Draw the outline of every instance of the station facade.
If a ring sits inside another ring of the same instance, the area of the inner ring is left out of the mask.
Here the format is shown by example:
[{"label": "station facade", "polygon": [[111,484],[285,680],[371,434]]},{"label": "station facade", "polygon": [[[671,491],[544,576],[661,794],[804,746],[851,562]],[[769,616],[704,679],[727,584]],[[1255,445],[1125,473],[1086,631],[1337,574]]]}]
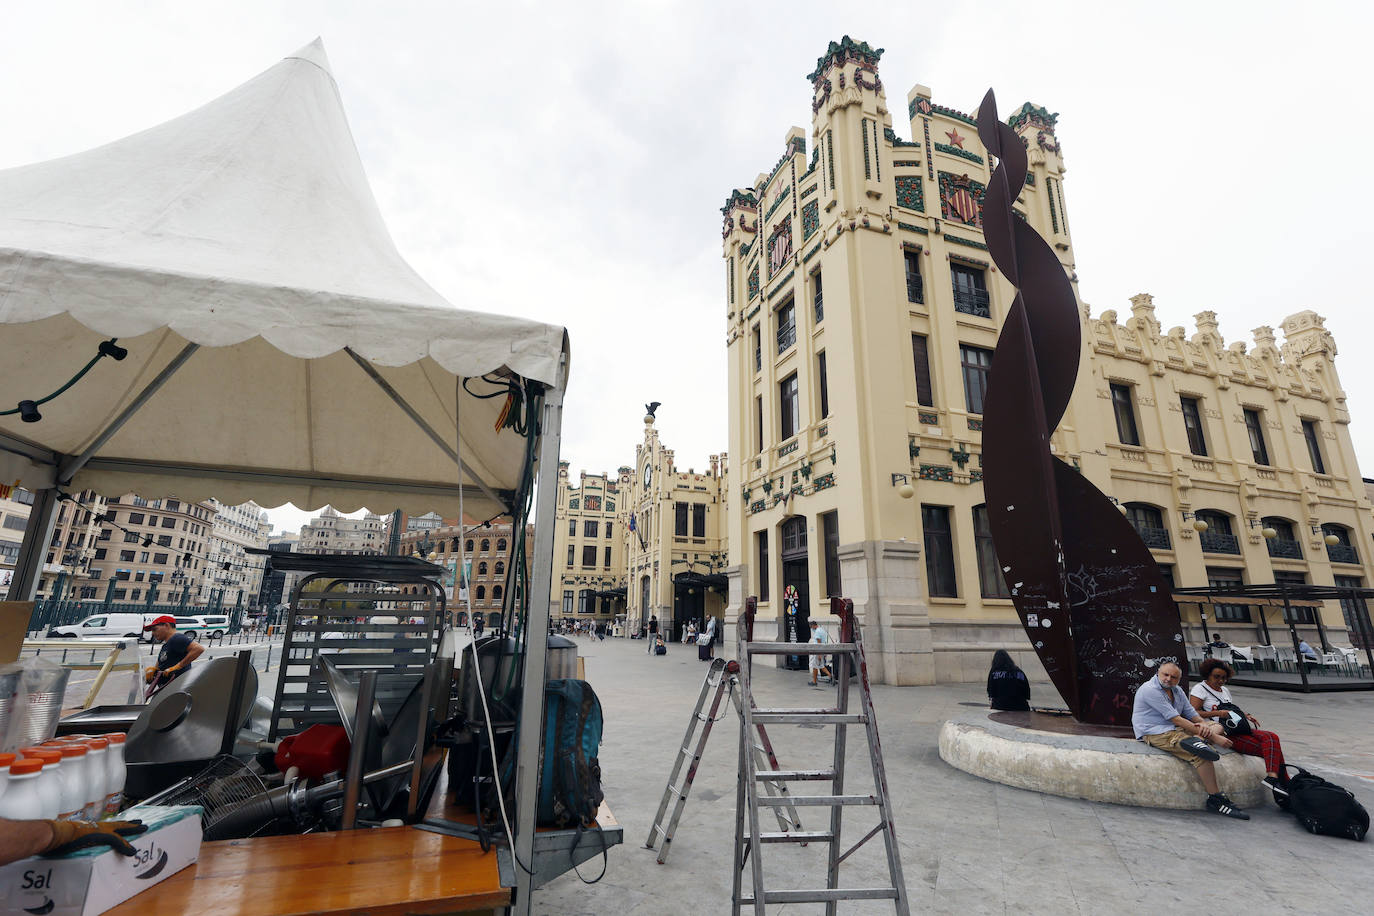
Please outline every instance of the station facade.
[{"label": "station facade", "polygon": [[[811,75],[813,123],[786,132],[782,156],[749,187],[732,190],[721,212],[729,386],[728,540],[731,545],[727,623],[750,595],[758,599],[760,638],[771,638],[807,614],[825,614],[829,595],[851,598],[864,623],[871,673],[880,683],[909,684],[983,680],[992,650],[1006,647],[1030,673],[1041,674],[1000,575],[983,504],[981,458],[982,406],[998,332],[1015,294],[987,255],[979,206],[993,167],[971,115],[934,102],[930,88],[918,84],[907,94],[899,136],[879,72],[882,50],[846,38],[829,46]],[[1171,581],[1179,587],[1234,583],[1372,584],[1370,507],[1349,434],[1349,413],[1336,370],[1336,344],[1319,315],[1305,310],[1281,319],[1282,343],[1269,325],[1254,328],[1252,342],[1224,340],[1213,312],[1197,313],[1192,331],[1161,326],[1150,295],[1133,296],[1127,317],[1109,309],[1095,317],[1080,297],[1082,340],[1077,388],[1053,441],[1055,452],[1119,502]],[[1079,295],[1056,114],[1026,102],[1007,118],[1029,151],[1029,174],[1014,209],[1052,245]],[[1364,609],[1331,605],[1295,612],[1309,639],[1348,646],[1348,616]],[[1262,609],[1232,605],[1207,625],[1237,645],[1260,637]],[[1190,643],[1202,633],[1196,606],[1182,613]]]}]

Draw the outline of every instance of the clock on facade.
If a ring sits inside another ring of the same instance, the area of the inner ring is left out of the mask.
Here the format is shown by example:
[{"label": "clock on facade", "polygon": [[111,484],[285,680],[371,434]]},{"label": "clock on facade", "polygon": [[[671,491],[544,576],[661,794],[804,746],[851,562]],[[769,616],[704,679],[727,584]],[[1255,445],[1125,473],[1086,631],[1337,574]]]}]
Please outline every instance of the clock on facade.
[{"label": "clock on facade", "polygon": [[643,485],[646,490],[649,487],[651,482],[653,469],[651,464],[646,464],[643,473]]}]

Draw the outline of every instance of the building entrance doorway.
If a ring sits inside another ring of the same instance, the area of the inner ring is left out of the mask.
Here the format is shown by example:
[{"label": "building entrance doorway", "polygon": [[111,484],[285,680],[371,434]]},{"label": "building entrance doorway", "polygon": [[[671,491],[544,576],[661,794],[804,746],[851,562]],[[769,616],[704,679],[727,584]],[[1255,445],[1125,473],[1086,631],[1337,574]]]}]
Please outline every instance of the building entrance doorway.
[{"label": "building entrance doorway", "polygon": [[[783,524],[781,531],[781,553],[784,606],[783,637],[785,641],[804,643],[809,640],[809,559],[807,545],[806,519],[802,517],[793,517]],[[807,668],[808,658],[803,655],[788,655],[786,659],[786,668],[798,670]],[[795,589],[795,603],[787,598]]]},{"label": "building entrance doorway", "polygon": [[689,621],[696,621],[699,627],[703,625],[702,620],[704,614],[705,600],[704,589],[699,586],[690,586],[677,582],[675,586],[674,615],[671,625],[670,641],[675,643],[681,641],[683,631]]}]

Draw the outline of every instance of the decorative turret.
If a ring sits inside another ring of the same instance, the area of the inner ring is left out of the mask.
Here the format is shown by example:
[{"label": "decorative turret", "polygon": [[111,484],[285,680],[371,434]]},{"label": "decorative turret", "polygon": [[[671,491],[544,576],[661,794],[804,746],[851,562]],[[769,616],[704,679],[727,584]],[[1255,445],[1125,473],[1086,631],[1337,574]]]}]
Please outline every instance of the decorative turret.
[{"label": "decorative turret", "polygon": [[1137,330],[1150,337],[1157,337],[1160,332],[1161,326],[1155,316],[1155,308],[1152,294],[1142,293],[1131,297],[1131,310]]},{"label": "decorative turret", "polygon": [[818,58],[816,68],[807,77],[813,88],[813,142],[818,154],[816,163],[821,172],[822,206],[828,210],[837,200],[844,211],[856,212],[883,198],[883,172],[891,170],[890,156],[885,156],[886,134],[891,122],[877,65],[884,50],[854,40],[846,35],[838,42],[831,42],[825,54]]},{"label": "decorative turret", "polygon": [[1312,310],[1305,310],[1284,319],[1281,326],[1285,336],[1285,342],[1282,349],[1285,359],[1305,368],[1316,368],[1310,364],[1318,359],[1324,362],[1333,362],[1338,350],[1333,337],[1325,328],[1323,318]]}]

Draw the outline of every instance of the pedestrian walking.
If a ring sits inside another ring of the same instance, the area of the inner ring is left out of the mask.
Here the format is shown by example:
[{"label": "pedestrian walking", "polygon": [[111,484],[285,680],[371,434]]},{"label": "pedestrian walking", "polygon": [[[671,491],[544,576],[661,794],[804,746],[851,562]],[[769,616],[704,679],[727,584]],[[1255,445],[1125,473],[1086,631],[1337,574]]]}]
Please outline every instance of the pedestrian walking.
[{"label": "pedestrian walking", "polygon": [[[829,665],[829,657],[818,653],[809,656],[810,685],[814,687],[819,687],[818,679],[821,672],[824,672],[829,682],[834,684],[834,677]],[[810,624],[811,636],[808,642],[812,644],[827,644],[832,642],[827,630],[819,624],[817,620],[811,619]]]}]

